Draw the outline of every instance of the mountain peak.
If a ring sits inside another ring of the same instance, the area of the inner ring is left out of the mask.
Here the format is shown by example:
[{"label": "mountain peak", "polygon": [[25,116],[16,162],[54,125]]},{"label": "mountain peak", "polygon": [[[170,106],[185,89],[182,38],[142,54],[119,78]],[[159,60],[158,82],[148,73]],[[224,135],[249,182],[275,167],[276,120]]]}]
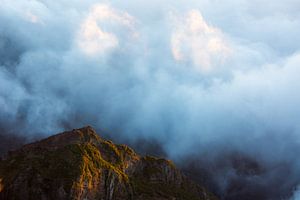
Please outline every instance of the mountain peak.
[{"label": "mountain peak", "polygon": [[88,125],[89,126],[81,127],[83,128],[74,129],[72,130],[76,132],[77,131],[83,132],[82,133],[90,136],[93,135],[93,136],[96,135],[98,136],[94,128],[93,127]]},{"label": "mountain peak", "polygon": [[57,148],[72,144],[76,144],[89,143],[87,142],[94,143],[99,143],[101,140],[101,138],[91,126],[86,126],[81,128],[63,132],[49,137],[33,143],[25,145],[20,149],[24,150],[28,150],[32,148]]},{"label": "mountain peak", "polygon": [[71,131],[66,131],[59,134],[54,135],[44,140],[45,141],[50,141],[54,143],[59,143],[63,141],[70,143],[75,142],[73,143],[80,142],[78,143],[86,142],[90,142],[94,140],[100,140],[100,138],[99,136],[94,129],[90,126],[86,126],[78,129],[74,129]]},{"label": "mountain peak", "polygon": [[96,199],[119,200],[123,199],[140,200],[182,199],[209,200],[215,200],[216,198],[202,187],[189,180],[178,170],[172,162],[165,159],[147,156],[143,157],[135,153],[132,149],[125,145],[119,145],[107,140],[100,138],[96,132],[91,126],[81,128],[57,134],[45,139],[24,146],[19,150],[13,152],[4,159],[0,161],[0,199],[56,199],[60,200],[69,199],[75,200],[88,199]]}]

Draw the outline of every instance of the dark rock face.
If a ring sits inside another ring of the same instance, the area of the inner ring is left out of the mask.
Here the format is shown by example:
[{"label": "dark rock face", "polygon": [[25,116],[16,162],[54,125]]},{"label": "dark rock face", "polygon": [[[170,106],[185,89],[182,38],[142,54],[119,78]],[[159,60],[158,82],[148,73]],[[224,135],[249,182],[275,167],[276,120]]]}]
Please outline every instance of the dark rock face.
[{"label": "dark rock face", "polygon": [[184,199],[193,200],[215,200],[216,197],[200,186],[187,179],[174,165],[171,161],[148,156],[142,157],[136,154],[132,149],[125,145],[117,145],[112,143],[99,137],[91,127],[84,128],[58,134],[34,143],[26,145],[16,151],[11,152],[4,158],[0,162],[0,199],[20,199],[24,200],[31,199],[41,199],[45,200],[49,199],[72,199],[77,200],[86,199],[115,200],[127,199],[142,200],[176,200]]},{"label": "dark rock face", "polygon": [[4,155],[10,150],[19,148],[26,143],[23,142],[26,141],[26,137],[25,139],[24,137],[12,134],[1,134],[1,127],[0,130],[0,157]]},{"label": "dark rock face", "polygon": [[298,176],[292,173],[291,166],[287,163],[276,163],[276,165],[267,163],[260,159],[240,152],[225,151],[220,154],[213,155],[208,153],[191,157],[187,157],[182,161],[178,165],[182,171],[184,171],[187,176],[193,178],[198,184],[203,185],[210,191],[211,191],[223,200],[285,200],[290,199],[299,182]]}]

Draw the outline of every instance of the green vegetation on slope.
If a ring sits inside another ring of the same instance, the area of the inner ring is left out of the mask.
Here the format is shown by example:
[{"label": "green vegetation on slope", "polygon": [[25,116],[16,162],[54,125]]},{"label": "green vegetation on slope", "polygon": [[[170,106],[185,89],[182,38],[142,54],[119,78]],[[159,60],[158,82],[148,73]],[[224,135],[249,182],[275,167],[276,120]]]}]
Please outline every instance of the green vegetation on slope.
[{"label": "green vegetation on slope", "polygon": [[115,145],[113,142],[102,139],[89,127],[55,135],[41,141],[27,145],[17,151],[10,153],[4,160],[0,160],[0,194],[13,195],[12,199],[27,199],[39,199],[43,196],[47,196],[50,199],[101,199],[103,198],[119,200],[124,199],[171,199],[175,198],[179,200],[213,200],[216,198],[203,188],[191,182],[178,171],[172,161],[160,158],[149,156],[141,157],[135,153],[132,149],[125,145]]}]

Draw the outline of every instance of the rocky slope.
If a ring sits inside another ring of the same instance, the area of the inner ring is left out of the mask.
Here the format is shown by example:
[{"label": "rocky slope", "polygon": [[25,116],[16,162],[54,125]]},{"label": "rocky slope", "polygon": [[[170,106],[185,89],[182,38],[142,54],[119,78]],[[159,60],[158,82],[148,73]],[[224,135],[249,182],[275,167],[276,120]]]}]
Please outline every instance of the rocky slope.
[{"label": "rocky slope", "polygon": [[117,145],[109,141],[100,138],[91,127],[83,128],[61,133],[40,141],[30,144],[24,146],[18,150],[11,152],[6,156],[0,160],[0,199],[20,199],[24,200],[31,199],[41,199],[45,200],[50,199],[70,199],[75,200],[88,199],[111,200],[131,199],[134,200],[176,200],[216,200],[216,197],[202,187],[189,180],[177,169],[171,161],[163,159],[147,156],[143,157],[135,153],[132,149],[125,145]]}]

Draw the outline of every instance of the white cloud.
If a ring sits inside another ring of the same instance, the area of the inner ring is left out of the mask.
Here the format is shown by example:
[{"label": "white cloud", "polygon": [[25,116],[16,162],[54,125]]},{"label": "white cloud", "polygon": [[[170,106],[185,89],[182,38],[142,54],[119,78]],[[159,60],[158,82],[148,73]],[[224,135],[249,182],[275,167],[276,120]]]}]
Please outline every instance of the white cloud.
[{"label": "white cloud", "polygon": [[77,43],[80,49],[85,53],[89,55],[96,55],[102,54],[115,48],[120,45],[120,38],[117,37],[117,33],[114,32],[114,29],[122,28],[134,35],[134,18],[125,12],[119,11],[107,5],[103,4],[95,4],[92,8],[89,14],[83,21],[81,25],[80,30],[78,34]]},{"label": "white cloud", "polygon": [[203,18],[201,14],[198,10],[191,10],[182,17],[174,16],[174,28],[173,32],[171,36],[171,46],[172,52],[174,59],[178,61],[191,62],[195,67],[203,72],[210,72],[224,63],[226,59],[231,53],[231,49],[222,32],[218,29],[208,24]]}]

